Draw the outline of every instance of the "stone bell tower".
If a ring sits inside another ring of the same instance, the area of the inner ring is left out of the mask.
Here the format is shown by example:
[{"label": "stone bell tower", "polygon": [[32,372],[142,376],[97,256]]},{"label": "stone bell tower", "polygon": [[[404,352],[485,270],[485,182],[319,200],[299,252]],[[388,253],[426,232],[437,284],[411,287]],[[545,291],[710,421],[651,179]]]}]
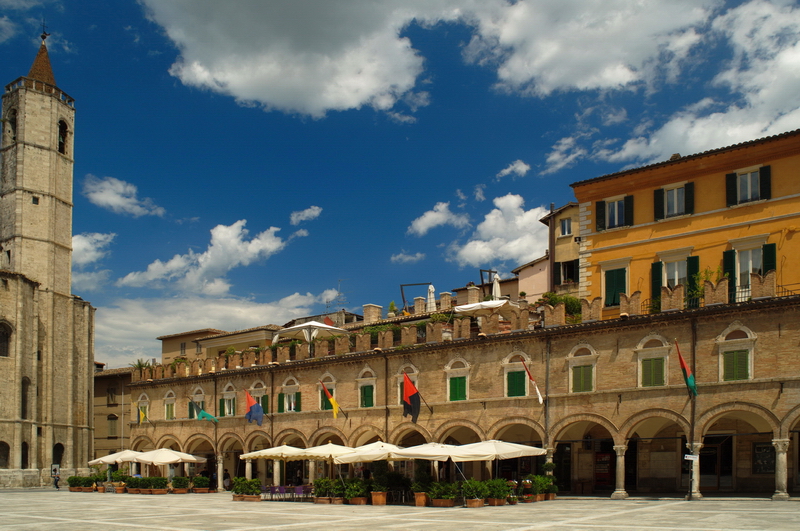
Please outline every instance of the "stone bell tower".
[{"label": "stone bell tower", "polygon": [[48,484],[52,465],[61,466],[63,478],[86,467],[91,454],[92,428],[94,310],[90,304],[71,294],[72,215],[74,100],[56,85],[43,32],[41,45],[29,73],[6,86],[2,98],[2,140],[0,144],[0,487],[28,487]]}]

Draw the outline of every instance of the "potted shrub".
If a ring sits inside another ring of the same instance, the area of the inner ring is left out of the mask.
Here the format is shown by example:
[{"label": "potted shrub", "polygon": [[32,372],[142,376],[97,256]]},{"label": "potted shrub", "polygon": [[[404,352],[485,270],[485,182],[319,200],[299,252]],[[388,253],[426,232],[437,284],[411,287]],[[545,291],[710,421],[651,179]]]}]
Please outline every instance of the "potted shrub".
[{"label": "potted shrub", "polygon": [[189,482],[189,478],[180,476],[175,476],[172,480],[172,494],[183,494],[188,493]]},{"label": "potted shrub", "polygon": [[357,505],[366,505],[367,501],[367,489],[366,484],[362,478],[352,478],[345,484],[345,496],[350,504]]},{"label": "potted shrub", "polygon": [[414,482],[411,486],[411,490],[415,495],[415,506],[420,507],[424,507],[428,505],[430,498],[427,493],[430,486],[429,483],[418,482]]},{"label": "potted shrub", "polygon": [[231,490],[232,494],[232,501],[243,501],[244,491],[245,488],[244,483],[246,480],[246,478],[240,477],[234,477]]},{"label": "potted shrub", "polygon": [[551,483],[551,477],[547,476],[540,475],[536,475],[532,477],[533,485],[533,489],[535,496],[536,501],[544,501],[546,492],[548,487]]},{"label": "potted shrub", "polygon": [[485,482],[488,492],[488,502],[490,506],[500,506],[505,505],[507,497],[511,495],[513,491],[506,480],[502,478],[495,478]]},{"label": "potted shrub", "polygon": [[82,478],[79,476],[70,476],[67,478],[68,490],[71,492],[82,492]]},{"label": "potted shrub", "polygon": [[168,490],[167,487],[168,481],[166,477],[149,477],[150,482],[151,494],[167,494]]},{"label": "potted shrub", "polygon": [[93,492],[94,488],[94,480],[93,476],[89,476],[85,477],[81,477],[81,482],[82,492]]},{"label": "potted shrub", "polygon": [[371,490],[371,499],[373,505],[386,505],[388,487],[385,476],[376,477],[372,485]]},{"label": "potted shrub", "polygon": [[555,500],[558,491],[558,487],[555,483],[551,483],[547,488],[547,490],[545,494],[545,499],[548,500]]},{"label": "potted shrub", "polygon": [[345,486],[343,481],[332,480],[330,486],[331,504],[344,504]]},{"label": "potted shrub", "polygon": [[98,492],[105,492],[104,482],[106,479],[106,474],[97,473],[91,476],[95,487]]},{"label": "potted shrub", "polygon": [[524,503],[530,503],[535,501],[533,490],[532,480],[528,477],[527,477],[521,481],[520,486],[520,500]]},{"label": "potted shrub", "polygon": [[433,482],[430,486],[429,493],[431,498],[432,506],[437,507],[453,507],[455,497],[456,497],[458,485],[456,484],[445,482]]},{"label": "potted shrub", "polygon": [[469,508],[476,508],[484,506],[484,500],[489,494],[489,490],[487,482],[480,481],[473,478],[470,478],[462,483],[462,493],[464,497],[466,506]]},{"label": "potted shrub", "polygon": [[192,481],[192,491],[195,493],[209,493],[209,487],[210,479],[205,476],[195,476]]},{"label": "potted shrub", "polygon": [[243,501],[257,502],[261,502],[261,481],[257,478],[252,479],[245,479],[243,486]]},{"label": "potted shrub", "polygon": [[127,492],[133,494],[138,494],[141,485],[140,478],[134,477],[130,477],[126,484]]},{"label": "potted shrub", "polygon": [[319,478],[314,481],[314,503],[323,504],[330,504],[330,480],[326,478]]}]

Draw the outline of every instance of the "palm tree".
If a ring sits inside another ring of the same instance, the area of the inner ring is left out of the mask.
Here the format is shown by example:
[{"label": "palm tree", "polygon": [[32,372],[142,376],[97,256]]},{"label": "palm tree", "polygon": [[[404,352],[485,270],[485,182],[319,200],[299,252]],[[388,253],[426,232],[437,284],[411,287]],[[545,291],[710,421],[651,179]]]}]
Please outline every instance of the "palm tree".
[{"label": "palm tree", "polygon": [[141,370],[146,368],[150,366],[150,362],[148,360],[138,359],[137,358],[136,362],[129,364],[129,365],[135,369]]}]

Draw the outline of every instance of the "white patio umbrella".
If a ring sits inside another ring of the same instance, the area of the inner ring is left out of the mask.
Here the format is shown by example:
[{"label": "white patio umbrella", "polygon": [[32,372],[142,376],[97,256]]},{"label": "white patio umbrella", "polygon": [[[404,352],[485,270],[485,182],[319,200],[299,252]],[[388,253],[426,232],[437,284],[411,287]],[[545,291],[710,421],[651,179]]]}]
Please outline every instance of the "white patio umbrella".
[{"label": "white patio umbrella", "polygon": [[334,457],[334,463],[339,464],[346,464],[360,462],[370,462],[386,460],[393,460],[406,459],[396,457],[395,452],[403,448],[381,441],[378,441],[354,448],[352,453]]},{"label": "white patio umbrella", "polygon": [[488,317],[496,313],[508,319],[518,314],[520,310],[518,305],[508,300],[495,300],[456,306],[453,310],[459,315],[471,317]]},{"label": "white patio umbrella", "polygon": [[497,440],[489,440],[457,446],[450,457],[456,462],[473,461],[490,461],[498,459],[509,459],[530,456],[537,456],[546,454],[545,450],[541,448],[525,445]]},{"label": "white patio umbrella", "polygon": [[426,312],[435,312],[436,308],[435,289],[432,284],[428,286],[427,294],[426,307]]},{"label": "white patio umbrella", "polygon": [[451,457],[452,453],[457,446],[433,442],[397,450],[393,454],[400,459],[420,459],[434,461],[445,461]]},{"label": "white patio umbrella", "polygon": [[247,453],[240,456],[241,460],[258,459],[293,460],[296,459],[304,459],[306,458],[299,455],[306,449],[285,445],[281,445],[281,446],[269,448]]},{"label": "white patio umbrella", "polygon": [[347,330],[339,328],[315,321],[311,321],[286,328],[277,332],[274,336],[272,341],[273,345],[281,339],[291,338],[292,339],[303,339],[309,343],[315,339],[350,334]]},{"label": "white patio umbrella", "polygon": [[134,461],[136,457],[142,454],[141,452],[130,450],[122,450],[122,451],[107,455],[88,462],[90,466],[106,464],[108,465]]},{"label": "white patio umbrella", "polygon": [[354,452],[354,448],[335,444],[330,442],[325,444],[305,449],[300,454],[306,459],[331,460],[338,456],[350,454]]},{"label": "white patio umbrella", "polygon": [[201,463],[206,462],[206,458],[200,457],[166,448],[163,448],[143,453],[133,459],[134,462],[156,465],[156,466],[182,463]]},{"label": "white patio umbrella", "polygon": [[496,300],[500,300],[501,296],[500,285],[500,281],[499,274],[495,273],[492,284],[492,299],[496,301]]}]

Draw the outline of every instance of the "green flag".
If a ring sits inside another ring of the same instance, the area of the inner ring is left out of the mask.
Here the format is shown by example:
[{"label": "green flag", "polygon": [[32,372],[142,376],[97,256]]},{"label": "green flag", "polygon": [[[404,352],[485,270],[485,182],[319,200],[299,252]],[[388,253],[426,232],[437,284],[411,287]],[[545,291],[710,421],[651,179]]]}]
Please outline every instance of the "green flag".
[{"label": "green flag", "polygon": [[690,394],[696,396],[698,395],[695,378],[687,364],[682,356],[676,338],[675,342],[679,357],[679,360],[683,374],[685,382]]}]

